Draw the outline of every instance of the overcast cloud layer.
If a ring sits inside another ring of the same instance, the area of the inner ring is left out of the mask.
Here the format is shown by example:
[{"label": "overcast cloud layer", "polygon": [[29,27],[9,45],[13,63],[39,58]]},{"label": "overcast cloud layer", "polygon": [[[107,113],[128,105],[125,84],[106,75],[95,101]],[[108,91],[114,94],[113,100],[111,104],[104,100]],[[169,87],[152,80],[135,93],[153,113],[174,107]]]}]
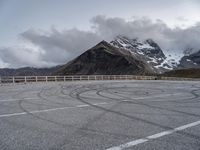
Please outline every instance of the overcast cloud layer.
[{"label": "overcast cloud layer", "polygon": [[11,47],[0,48],[0,67],[23,67],[27,66],[40,67],[47,67],[65,63],[74,58],[80,54],[96,44],[102,40],[110,41],[118,35],[122,35],[126,36],[130,38],[138,38],[142,40],[150,38],[156,41],[164,51],[169,50],[176,53],[182,53],[186,48],[191,48],[195,51],[200,50],[200,22],[194,25],[185,29],[177,28],[169,28],[162,20],[153,21],[147,18],[136,18],[131,21],[128,21],[122,18],[111,18],[103,16],[97,16],[91,19],[91,29],[87,31],[82,31],[78,29],[73,29],[61,31],[53,27],[49,30],[43,31],[36,29],[30,29],[20,34],[19,45]]}]

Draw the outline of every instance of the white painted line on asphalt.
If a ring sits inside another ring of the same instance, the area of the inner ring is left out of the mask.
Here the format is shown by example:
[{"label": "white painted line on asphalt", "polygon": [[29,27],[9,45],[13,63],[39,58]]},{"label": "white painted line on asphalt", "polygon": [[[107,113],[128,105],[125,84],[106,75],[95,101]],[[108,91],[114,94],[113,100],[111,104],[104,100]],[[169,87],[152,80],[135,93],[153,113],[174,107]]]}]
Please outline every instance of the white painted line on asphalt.
[{"label": "white painted line on asphalt", "polygon": [[23,113],[19,113],[7,114],[0,115],[0,118],[7,117],[16,116],[20,115],[24,115],[28,113],[24,112],[21,112]]},{"label": "white painted line on asphalt", "polygon": [[30,98],[26,97],[28,98],[23,98],[23,100],[28,100],[37,99],[39,98]]},{"label": "white painted line on asphalt", "polygon": [[[94,106],[109,104],[105,102],[101,102],[103,103],[98,103],[92,104],[92,105],[96,105]],[[79,108],[83,107],[87,107],[91,105],[78,105],[78,106],[75,107],[81,107]]]},{"label": "white painted line on asphalt", "polygon": [[134,100],[141,100],[149,98],[161,98],[169,96],[174,96],[183,95],[183,93],[179,93],[175,94],[168,94],[156,95],[152,96],[154,95],[142,97],[136,97],[130,98],[133,100],[121,100],[124,102],[130,102]]},{"label": "white painted line on asphalt", "polygon": [[90,105],[80,105],[76,106],[81,108],[82,107],[88,107]]},{"label": "white painted line on asphalt", "polygon": [[92,105],[102,105],[109,104],[107,102],[103,102],[101,103],[96,103]]},{"label": "white painted line on asphalt", "polygon": [[152,140],[168,135],[172,134],[179,131],[185,130],[185,129],[200,125],[200,120],[198,121],[184,125],[170,130],[165,131],[149,136],[147,136],[147,137],[135,140],[132,141],[118,146],[112,147],[105,150],[121,150],[125,149],[141,144],[149,141]]},{"label": "white painted line on asphalt", "polygon": [[[48,112],[60,110],[69,109],[77,108],[86,107],[90,107],[90,105],[76,105],[78,106],[68,107],[55,108],[42,110],[30,111],[29,113],[25,112],[17,113],[8,114],[4,114],[0,115],[0,118],[9,117],[16,116],[25,115],[30,113],[33,114],[37,113]],[[98,103],[94,104],[91,104],[97,106],[101,105],[110,104],[108,103]]]},{"label": "white painted line on asphalt", "polygon": [[[9,99],[5,100],[0,100],[0,102],[8,102],[19,101],[19,99]],[[21,100],[22,100],[22,99],[21,98]]]},{"label": "white painted line on asphalt", "polygon": [[4,100],[0,100],[0,102],[11,102],[23,100],[37,100],[39,98],[22,98],[20,99],[10,99]]}]

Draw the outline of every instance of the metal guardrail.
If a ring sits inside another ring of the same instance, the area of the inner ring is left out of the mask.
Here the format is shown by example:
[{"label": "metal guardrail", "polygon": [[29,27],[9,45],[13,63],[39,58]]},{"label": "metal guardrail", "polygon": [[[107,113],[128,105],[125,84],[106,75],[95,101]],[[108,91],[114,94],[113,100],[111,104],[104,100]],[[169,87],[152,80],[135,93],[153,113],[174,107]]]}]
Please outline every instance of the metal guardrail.
[{"label": "metal guardrail", "polygon": [[21,83],[40,82],[48,82],[71,81],[78,81],[97,80],[171,80],[188,81],[200,81],[200,78],[195,79],[193,78],[186,78],[168,77],[150,76],[145,76],[127,75],[82,75],[80,76],[4,76],[0,77],[0,83]]}]

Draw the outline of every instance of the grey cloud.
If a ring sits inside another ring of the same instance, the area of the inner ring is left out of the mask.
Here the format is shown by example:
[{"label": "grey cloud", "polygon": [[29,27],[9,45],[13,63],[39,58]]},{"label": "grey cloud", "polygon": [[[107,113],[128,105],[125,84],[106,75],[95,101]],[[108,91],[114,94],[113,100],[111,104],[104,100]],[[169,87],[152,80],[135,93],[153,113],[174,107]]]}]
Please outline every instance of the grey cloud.
[{"label": "grey cloud", "polygon": [[96,16],[96,17],[92,19],[93,25],[94,23],[93,27],[96,31],[96,32],[101,34],[101,36],[108,36],[111,38],[112,38],[120,34],[131,37],[132,38],[138,38],[143,39],[155,37],[155,36],[159,38],[163,35],[160,33],[164,31],[169,28],[167,28],[166,24],[164,24],[161,20],[157,20],[157,22],[155,23],[151,20],[145,17],[138,19],[133,20],[135,21],[125,21],[124,19],[118,18],[107,18],[104,16]]},{"label": "grey cloud", "polygon": [[151,38],[157,42],[164,50],[168,50],[180,52],[187,48],[193,48],[194,50],[195,51],[200,49],[200,23],[198,23],[194,26],[186,29],[178,28],[172,29],[167,26],[162,20],[156,20],[155,22],[149,19],[144,17],[145,18],[136,19],[132,21],[125,21],[124,19],[118,18],[108,18],[104,16],[96,16],[96,17],[92,19],[93,25],[94,23],[93,27],[97,33],[98,33],[102,36],[107,36],[107,38],[112,38],[119,34],[127,36],[130,38],[138,38],[143,40],[149,38]]},{"label": "grey cloud", "polygon": [[8,48],[1,48],[0,51],[0,56],[1,60],[0,62],[2,67],[12,67],[10,68],[25,67],[29,66],[36,67],[42,67],[40,66],[46,67],[55,65],[57,65],[52,62],[45,61],[42,59],[42,55],[41,51],[35,51],[34,49],[24,48],[23,47],[17,48],[10,47]]},{"label": "grey cloud", "polygon": [[25,32],[21,34],[22,37],[29,42],[38,46],[46,52],[42,56],[44,61],[51,61],[57,64],[65,63],[66,61],[71,59],[78,55],[85,50],[91,47],[96,43],[100,41],[100,40],[99,36],[94,33],[87,31],[81,31],[77,29],[73,29],[60,32],[54,28],[53,27],[49,33],[39,33],[38,31],[32,30],[25,31]]},{"label": "grey cloud", "polygon": [[186,17],[180,16],[176,18],[178,21],[187,22],[189,20],[185,18]]},{"label": "grey cloud", "polygon": [[[120,35],[124,35],[130,38],[138,38],[142,40],[149,38],[151,38],[157,42],[164,50],[169,50],[180,53],[187,48],[193,48],[195,51],[200,49],[200,23],[186,29],[177,28],[171,29],[161,20],[152,21],[152,20],[146,17],[140,18],[136,18],[131,21],[127,21],[122,18],[110,18],[103,16],[97,16],[91,19],[91,30],[87,31],[82,31],[78,29],[75,29],[60,31],[54,28],[47,31],[41,31],[33,29],[27,30],[19,35],[25,40],[25,43],[30,43],[35,46],[31,48],[12,48],[0,49],[0,57],[3,63],[9,64],[13,67],[26,66],[33,66],[40,67],[49,66],[66,63],[68,61],[72,59],[99,42],[104,39],[108,41],[112,40],[115,36]],[[39,48],[35,51],[35,47]]]}]

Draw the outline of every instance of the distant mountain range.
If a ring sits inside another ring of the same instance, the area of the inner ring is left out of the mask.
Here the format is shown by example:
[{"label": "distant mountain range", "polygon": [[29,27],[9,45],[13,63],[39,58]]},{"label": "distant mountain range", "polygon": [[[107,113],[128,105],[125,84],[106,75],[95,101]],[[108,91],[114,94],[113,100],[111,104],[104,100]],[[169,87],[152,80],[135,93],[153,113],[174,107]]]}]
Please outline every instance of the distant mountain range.
[{"label": "distant mountain range", "polygon": [[137,55],[138,57],[142,57],[146,62],[154,68],[155,72],[160,73],[176,69],[196,68],[200,68],[200,49],[198,52],[194,53],[191,54],[192,49],[187,49],[187,54],[185,49],[184,51],[183,49],[183,54],[180,54],[180,57],[175,54],[165,54],[165,52],[160,48],[158,44],[151,39],[143,40],[145,41],[140,41],[137,39],[130,39],[124,36],[117,36],[114,41],[111,42],[112,45],[121,49],[126,49],[126,50],[131,52],[133,56],[134,55]]},{"label": "distant mountain range", "polygon": [[61,75],[65,74],[66,75],[72,75],[76,74],[77,75],[104,74],[108,75],[115,74],[141,74],[139,75],[146,74],[153,74],[154,72],[150,65],[149,65],[139,57],[132,55],[129,51],[115,47],[105,41],[103,41],[98,44],[92,48],[88,50],[78,57],[76,58],[72,61],[61,67],[56,74]]},{"label": "distant mountain range", "polygon": [[103,41],[98,44],[85,52],[73,60],[63,65],[53,67],[49,68],[33,68],[29,67],[16,69],[10,69],[6,68],[4,69],[0,69],[0,76],[14,76],[49,75],[76,75],[109,74],[125,74],[144,75],[161,74],[170,71],[179,69],[198,68],[200,69],[200,50],[197,52],[191,54],[191,52],[187,50],[184,56],[182,53],[179,57],[172,55],[174,54],[166,55],[165,53],[156,42],[151,39],[141,41],[137,39],[130,39],[124,36],[117,36],[113,41],[109,42]]},{"label": "distant mountain range", "polygon": [[13,69],[7,68],[0,69],[0,76],[40,76],[53,75],[55,71],[56,72],[60,67],[61,66],[55,66],[57,67],[45,68],[40,68],[26,67],[17,69]]},{"label": "distant mountain range", "polygon": [[184,69],[174,70],[167,72],[163,73],[162,76],[173,77],[177,77],[192,78],[200,78],[200,69],[194,68],[190,68],[188,69]]}]

